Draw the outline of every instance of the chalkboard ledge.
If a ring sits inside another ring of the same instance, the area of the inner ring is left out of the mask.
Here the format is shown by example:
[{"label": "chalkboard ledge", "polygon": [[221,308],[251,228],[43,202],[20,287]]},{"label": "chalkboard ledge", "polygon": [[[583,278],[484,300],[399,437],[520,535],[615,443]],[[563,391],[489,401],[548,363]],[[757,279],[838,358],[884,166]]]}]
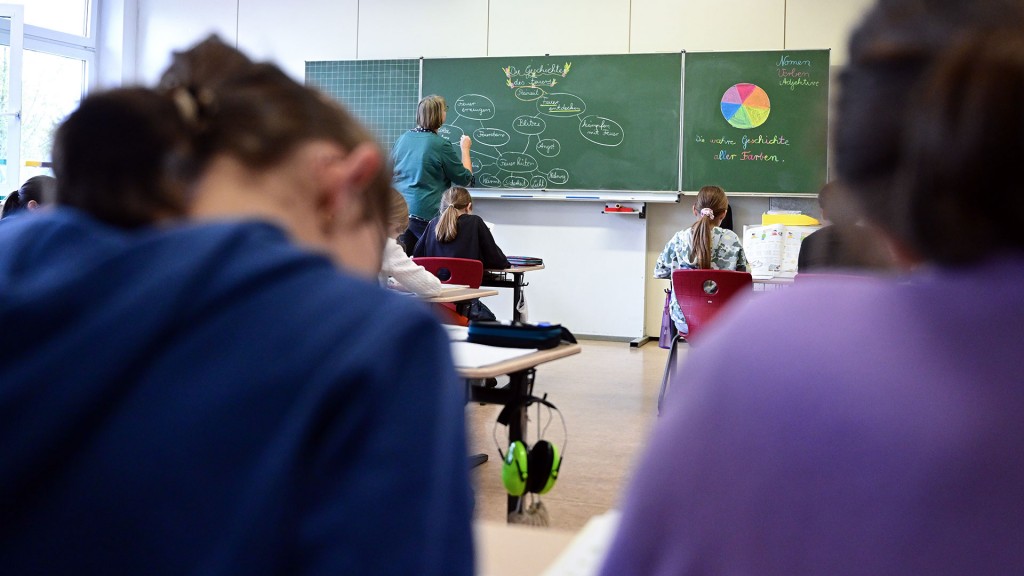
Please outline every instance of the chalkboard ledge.
[{"label": "chalkboard ledge", "polygon": [[601,202],[642,202],[665,203],[679,203],[679,193],[674,191],[670,192],[654,191],[599,191],[577,190],[538,190],[470,188],[471,194],[474,198],[481,198],[511,200],[543,200],[566,201]]}]

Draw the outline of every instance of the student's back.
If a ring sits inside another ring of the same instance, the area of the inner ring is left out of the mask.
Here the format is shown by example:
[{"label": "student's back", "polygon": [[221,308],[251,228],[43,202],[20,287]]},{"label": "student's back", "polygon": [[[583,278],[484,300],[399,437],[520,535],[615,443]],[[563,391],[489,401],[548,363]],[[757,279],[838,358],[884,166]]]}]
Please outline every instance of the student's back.
[{"label": "student's back", "polygon": [[503,269],[512,267],[505,255],[495,242],[493,236],[481,217],[472,214],[472,200],[466,188],[454,187],[445,192],[441,205],[441,215],[431,221],[414,249],[413,256],[451,257],[472,259],[481,261],[486,269]]},{"label": "student's back", "polygon": [[[429,554],[471,559],[463,518],[470,514],[466,497],[423,509],[420,503],[432,477],[465,475],[461,393],[441,330],[420,305],[337,271],[326,258],[295,248],[280,229],[261,223],[212,224],[126,233],[99,223],[69,208],[0,228],[0,294],[0,354],[2,430],[0,434],[0,498],[5,508],[0,534],[0,563],[8,573],[222,573],[249,574],[312,573],[323,567],[345,565],[354,573],[409,569],[435,561]],[[386,524],[406,545],[393,549],[360,524]],[[381,462],[423,462],[426,474],[380,466]],[[417,347],[388,347],[388,343],[416,339]]]}]

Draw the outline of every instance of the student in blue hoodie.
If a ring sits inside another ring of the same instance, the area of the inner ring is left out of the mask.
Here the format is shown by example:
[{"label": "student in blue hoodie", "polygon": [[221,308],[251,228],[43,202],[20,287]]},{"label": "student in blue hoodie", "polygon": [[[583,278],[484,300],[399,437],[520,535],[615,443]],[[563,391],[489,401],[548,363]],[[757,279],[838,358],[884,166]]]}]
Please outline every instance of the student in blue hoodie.
[{"label": "student in blue hoodie", "polygon": [[[60,209],[0,227],[0,439],[1,565],[5,573],[78,574],[470,574],[473,564],[462,389],[454,372],[444,332],[424,308],[353,274],[363,263],[350,252],[380,254],[384,238],[379,233],[389,179],[377,148],[352,118],[271,66],[255,65],[221,42],[212,39],[176,57],[163,94],[122,90],[87,97],[56,134],[54,154]],[[117,225],[95,208],[127,190],[151,191],[157,224]],[[105,189],[106,169],[114,160],[127,176]],[[193,221],[178,223],[177,195],[184,195]],[[132,171],[125,160],[138,160],[149,168]],[[402,339],[416,340],[416,347],[395,347]]]}]

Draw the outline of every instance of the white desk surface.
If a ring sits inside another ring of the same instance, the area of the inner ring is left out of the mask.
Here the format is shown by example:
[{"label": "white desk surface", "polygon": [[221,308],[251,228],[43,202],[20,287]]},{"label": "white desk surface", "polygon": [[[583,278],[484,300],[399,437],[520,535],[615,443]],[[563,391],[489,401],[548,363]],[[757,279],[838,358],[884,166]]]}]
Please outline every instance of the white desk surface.
[{"label": "white desk surface", "polygon": [[[579,353],[582,349],[579,344],[563,343],[556,347],[544,350],[528,350],[526,354],[480,366],[456,366],[459,375],[464,378],[473,379],[492,378],[509,374],[530,368],[548,362]],[[497,348],[501,350],[518,350],[512,349]]]},{"label": "white desk surface", "polygon": [[460,287],[462,288],[451,289],[445,290],[441,295],[434,297],[424,298],[425,301],[435,303],[447,303],[460,302],[485,297],[498,295],[498,291],[494,289]]},{"label": "white desk surface", "polygon": [[459,326],[445,325],[452,347],[452,351],[455,358],[457,371],[461,377],[471,379],[489,378],[505,375],[565,357],[580,353],[582,349],[579,344],[563,343],[553,348],[543,350],[496,347],[466,342],[468,328]]},{"label": "white desk surface", "polygon": [[483,576],[595,576],[599,571],[619,525],[620,513],[615,509],[591,518],[581,530],[576,533],[550,528],[481,521],[474,522],[474,533],[477,550],[477,573]]},{"label": "white desk surface", "polygon": [[490,521],[477,521],[473,524],[477,551],[476,573],[480,576],[523,576],[540,575],[550,566],[569,545],[575,536],[573,532],[547,528],[541,528]]}]

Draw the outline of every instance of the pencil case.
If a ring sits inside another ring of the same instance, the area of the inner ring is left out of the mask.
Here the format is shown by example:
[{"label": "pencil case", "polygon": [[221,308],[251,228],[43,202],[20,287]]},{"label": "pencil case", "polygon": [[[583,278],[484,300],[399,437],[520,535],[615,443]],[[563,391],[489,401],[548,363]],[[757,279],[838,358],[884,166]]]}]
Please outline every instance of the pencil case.
[{"label": "pencil case", "polygon": [[557,346],[563,341],[575,343],[576,339],[567,329],[558,324],[543,324],[511,323],[495,321],[475,321],[469,321],[467,341],[481,344],[504,347],[547,349]]}]

